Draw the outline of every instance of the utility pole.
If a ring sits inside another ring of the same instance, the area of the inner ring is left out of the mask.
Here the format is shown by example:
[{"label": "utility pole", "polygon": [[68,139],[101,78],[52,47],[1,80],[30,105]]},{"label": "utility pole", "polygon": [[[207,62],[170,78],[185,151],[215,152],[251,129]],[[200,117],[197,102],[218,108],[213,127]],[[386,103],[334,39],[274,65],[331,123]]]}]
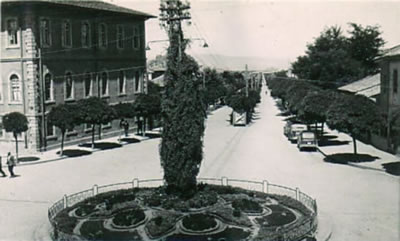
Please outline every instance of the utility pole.
[{"label": "utility pole", "polygon": [[190,20],[191,18],[189,11],[190,7],[189,3],[184,3],[180,0],[161,0],[160,9],[160,17],[161,25],[167,29],[169,37],[170,45],[174,49],[175,45],[178,49],[178,62],[180,62],[182,58],[182,42],[184,41],[183,37],[183,33],[181,23],[181,21],[186,20]]},{"label": "utility pole", "polygon": [[246,84],[246,90],[245,88],[246,92],[246,97],[250,96],[249,95],[249,90],[248,75],[248,66],[246,63],[245,68],[245,78],[244,76]]}]

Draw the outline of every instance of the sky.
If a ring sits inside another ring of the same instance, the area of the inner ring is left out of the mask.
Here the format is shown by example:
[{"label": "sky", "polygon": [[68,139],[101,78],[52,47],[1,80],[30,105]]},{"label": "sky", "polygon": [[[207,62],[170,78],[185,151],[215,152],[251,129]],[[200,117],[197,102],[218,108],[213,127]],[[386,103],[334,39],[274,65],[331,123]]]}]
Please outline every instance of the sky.
[{"label": "sky", "polygon": [[[386,48],[400,44],[400,0],[382,1],[343,1],[307,1],[303,0],[293,1],[241,0],[191,0],[191,7],[192,25],[184,24],[185,38],[204,38],[210,48],[202,48],[203,41],[195,40],[188,51],[195,55],[236,56],[260,58],[278,61],[282,68],[287,67],[299,56],[304,54],[308,43],[312,43],[315,38],[327,27],[336,25],[341,27],[346,34],[349,29],[348,23],[353,22],[364,26],[371,25],[378,25],[386,42]],[[158,16],[159,0],[108,0],[118,5],[149,13]],[[159,25],[159,20],[155,18],[146,21],[146,40],[150,41],[167,39],[165,32]],[[167,42],[150,43],[151,50],[147,52],[147,58],[152,59],[158,54],[164,54]]]}]

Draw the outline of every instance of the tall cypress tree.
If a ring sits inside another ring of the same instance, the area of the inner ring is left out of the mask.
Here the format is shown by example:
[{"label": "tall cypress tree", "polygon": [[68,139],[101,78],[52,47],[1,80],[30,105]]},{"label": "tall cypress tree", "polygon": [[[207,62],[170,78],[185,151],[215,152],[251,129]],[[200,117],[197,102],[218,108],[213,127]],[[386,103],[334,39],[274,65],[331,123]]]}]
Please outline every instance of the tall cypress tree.
[{"label": "tall cypress tree", "polygon": [[167,69],[165,75],[165,87],[162,99],[162,106],[163,130],[160,151],[161,164],[164,170],[164,179],[167,185],[167,191],[176,193],[182,195],[191,195],[196,188],[196,178],[198,174],[203,155],[203,138],[205,126],[204,123],[206,116],[205,104],[203,104],[201,88],[202,82],[198,76],[199,66],[193,58],[185,54],[185,49],[187,42],[183,37],[181,25],[181,21],[190,18],[188,11],[189,6],[183,3],[179,0],[162,1],[160,18],[168,32],[170,44],[167,55]]}]

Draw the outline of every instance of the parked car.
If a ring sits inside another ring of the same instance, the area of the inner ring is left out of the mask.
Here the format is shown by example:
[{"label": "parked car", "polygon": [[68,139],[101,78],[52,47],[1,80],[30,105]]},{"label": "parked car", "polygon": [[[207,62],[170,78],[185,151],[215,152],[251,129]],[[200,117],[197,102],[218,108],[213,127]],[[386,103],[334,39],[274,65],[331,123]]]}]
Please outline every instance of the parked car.
[{"label": "parked car", "polygon": [[297,141],[297,146],[300,151],[301,151],[304,149],[309,149],[316,150],[317,148],[317,137],[315,133],[311,131],[303,131],[299,133]]},{"label": "parked car", "polygon": [[303,124],[292,124],[290,127],[289,136],[288,134],[288,139],[293,143],[297,142],[298,135],[303,131],[306,131],[307,129],[307,125]]},{"label": "parked car", "polygon": [[292,123],[293,122],[287,121],[283,129],[284,131],[284,135],[288,137],[288,135],[289,135]]}]

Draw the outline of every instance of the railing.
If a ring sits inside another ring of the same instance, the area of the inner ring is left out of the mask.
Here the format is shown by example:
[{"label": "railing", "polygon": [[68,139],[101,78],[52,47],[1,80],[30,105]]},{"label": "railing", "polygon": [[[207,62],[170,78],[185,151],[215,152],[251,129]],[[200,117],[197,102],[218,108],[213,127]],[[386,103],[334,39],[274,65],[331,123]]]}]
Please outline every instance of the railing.
[{"label": "railing", "polygon": [[[240,187],[248,190],[257,191],[270,194],[275,194],[288,196],[295,199],[300,202],[312,212],[311,216],[300,223],[285,230],[282,236],[283,240],[297,240],[308,235],[313,233],[317,227],[317,207],[316,200],[301,191],[297,188],[295,189],[279,185],[272,184],[265,180],[261,182],[257,181],[242,180],[236,179],[229,179],[223,176],[221,179],[213,178],[197,178],[198,182],[228,186]],[[48,210],[48,218],[53,227],[54,231],[59,235],[68,236],[68,234],[61,234],[57,229],[57,225],[54,220],[57,214],[63,210],[76,204],[77,203],[101,193],[118,190],[142,187],[158,187],[164,185],[164,179],[151,179],[145,180],[133,179],[133,182],[128,182],[112,184],[102,186],[94,185],[93,188],[70,195],[66,195],[60,200],[53,204]]]}]

